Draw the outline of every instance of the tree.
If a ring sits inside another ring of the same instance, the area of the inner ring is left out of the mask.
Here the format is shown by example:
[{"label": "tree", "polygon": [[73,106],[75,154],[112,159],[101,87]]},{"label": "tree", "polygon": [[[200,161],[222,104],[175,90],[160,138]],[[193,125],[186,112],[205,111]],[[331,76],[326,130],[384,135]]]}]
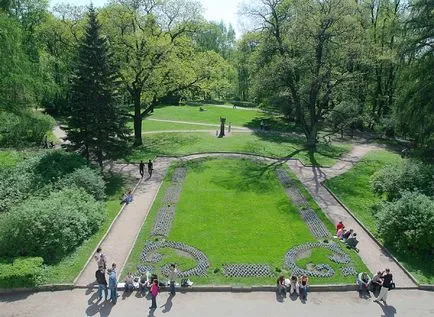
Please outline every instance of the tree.
[{"label": "tree", "polygon": [[404,69],[400,81],[400,95],[394,112],[398,121],[398,125],[401,132],[410,136],[418,143],[433,148],[434,144],[434,32],[434,12],[432,9],[434,5],[434,0],[417,0],[411,3],[411,10],[410,15],[405,27],[407,40],[405,44],[402,58],[404,65]]},{"label": "tree", "polygon": [[337,0],[315,1],[260,0],[258,6],[248,7],[244,10],[248,15],[256,20],[262,34],[261,53],[258,62],[261,67],[261,71],[257,72],[256,80],[272,82],[272,95],[288,95],[288,103],[294,110],[296,123],[303,129],[306,139],[308,148],[315,149],[318,131],[324,118],[341,100],[336,96],[335,92],[348,82],[356,79],[355,73],[349,66],[350,57],[355,54],[361,31],[356,19],[356,2],[349,0]]},{"label": "tree", "polygon": [[71,87],[71,96],[70,114],[68,118],[67,138],[71,143],[67,146],[73,150],[80,150],[89,163],[94,158],[102,168],[103,160],[117,157],[121,151],[126,149],[129,131],[126,126],[127,120],[124,109],[119,100],[118,91],[119,86],[117,68],[112,59],[106,38],[100,35],[100,26],[95,11],[91,5],[88,15],[89,20],[84,37],[80,43],[77,60],[76,71]]},{"label": "tree", "polygon": [[423,255],[432,253],[434,246],[434,201],[422,194],[415,192],[404,192],[400,199],[392,202],[386,202],[381,205],[377,214],[379,235],[383,238],[386,245],[390,245],[395,249],[404,254],[415,255]]}]

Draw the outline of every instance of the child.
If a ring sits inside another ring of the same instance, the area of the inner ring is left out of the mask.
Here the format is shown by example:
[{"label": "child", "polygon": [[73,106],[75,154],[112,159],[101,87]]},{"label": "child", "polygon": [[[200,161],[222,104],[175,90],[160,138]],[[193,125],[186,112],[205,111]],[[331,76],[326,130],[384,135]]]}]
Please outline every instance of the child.
[{"label": "child", "polygon": [[151,309],[156,309],[157,307],[156,298],[159,292],[158,280],[156,279],[154,279],[150,290],[152,301],[152,305],[148,308]]}]

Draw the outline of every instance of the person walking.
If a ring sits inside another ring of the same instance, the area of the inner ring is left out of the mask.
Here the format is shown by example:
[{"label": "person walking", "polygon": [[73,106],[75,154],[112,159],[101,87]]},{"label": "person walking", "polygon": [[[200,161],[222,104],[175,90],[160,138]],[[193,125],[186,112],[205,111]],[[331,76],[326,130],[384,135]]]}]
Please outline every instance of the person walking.
[{"label": "person walking", "polygon": [[117,280],[116,271],[112,270],[113,269],[108,269],[109,279],[110,296],[112,304],[116,304],[118,295],[117,292]]},{"label": "person walking", "polygon": [[152,285],[150,290],[152,303],[149,309],[156,309],[157,307],[156,298],[159,292],[158,280],[156,279],[154,279],[152,283]]},{"label": "person walking", "polygon": [[106,268],[107,257],[102,252],[102,248],[100,247],[98,247],[96,253],[95,252],[94,258],[97,264],[99,270],[100,265],[101,267],[102,265],[105,270]]},{"label": "person walking", "polygon": [[108,298],[108,292],[107,283],[105,275],[105,270],[103,266],[100,266],[98,270],[96,271],[95,275],[98,285],[98,300],[99,302],[102,298],[102,291],[104,290],[105,299],[107,302]]},{"label": "person walking", "polygon": [[382,283],[380,291],[379,296],[372,301],[376,302],[383,301],[384,304],[387,305],[387,298],[389,289],[392,287],[393,276],[390,272],[390,269],[386,268],[384,272],[383,272],[381,276],[382,280]]},{"label": "person walking", "polygon": [[144,168],[145,164],[144,164],[143,160],[141,160],[139,166],[139,172],[141,176],[142,179],[144,175]]},{"label": "person walking", "polygon": [[147,164],[149,177],[153,176],[152,175],[153,169],[153,164],[151,160],[149,160]]},{"label": "person walking", "polygon": [[176,267],[175,264],[171,264],[170,267],[169,275],[168,276],[169,280],[170,290],[171,295],[176,295],[175,284],[175,283],[177,276],[178,272]]}]

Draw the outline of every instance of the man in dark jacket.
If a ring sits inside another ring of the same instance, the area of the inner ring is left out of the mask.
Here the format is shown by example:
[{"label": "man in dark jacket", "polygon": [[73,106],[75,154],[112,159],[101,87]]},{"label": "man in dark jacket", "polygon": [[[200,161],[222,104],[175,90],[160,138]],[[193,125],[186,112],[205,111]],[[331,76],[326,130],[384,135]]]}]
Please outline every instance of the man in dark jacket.
[{"label": "man in dark jacket", "polygon": [[105,275],[105,270],[103,266],[99,266],[99,268],[96,272],[95,275],[98,285],[98,300],[101,300],[102,298],[102,290],[104,290],[105,296],[105,300],[108,300],[108,292],[107,283]]}]

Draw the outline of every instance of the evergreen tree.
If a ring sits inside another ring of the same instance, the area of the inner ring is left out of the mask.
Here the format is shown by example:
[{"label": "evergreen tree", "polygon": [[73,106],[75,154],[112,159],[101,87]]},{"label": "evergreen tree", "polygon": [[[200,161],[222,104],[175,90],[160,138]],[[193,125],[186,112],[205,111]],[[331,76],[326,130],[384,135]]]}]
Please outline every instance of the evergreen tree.
[{"label": "evergreen tree", "polygon": [[108,40],[100,35],[100,26],[94,9],[91,5],[88,14],[88,23],[84,37],[79,46],[75,74],[72,80],[70,91],[71,95],[70,114],[68,118],[67,138],[71,143],[67,146],[71,149],[80,151],[88,161],[96,160],[101,168],[103,160],[116,158],[121,152],[126,150],[129,130],[126,126],[127,118],[119,97],[118,90],[119,85],[117,68],[112,61],[112,56],[109,52]]}]

